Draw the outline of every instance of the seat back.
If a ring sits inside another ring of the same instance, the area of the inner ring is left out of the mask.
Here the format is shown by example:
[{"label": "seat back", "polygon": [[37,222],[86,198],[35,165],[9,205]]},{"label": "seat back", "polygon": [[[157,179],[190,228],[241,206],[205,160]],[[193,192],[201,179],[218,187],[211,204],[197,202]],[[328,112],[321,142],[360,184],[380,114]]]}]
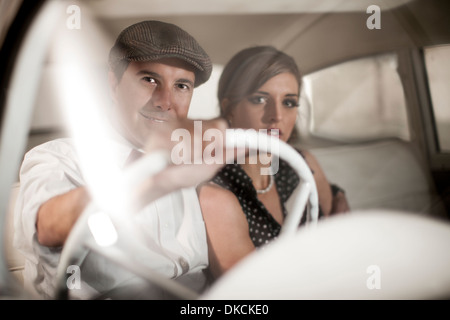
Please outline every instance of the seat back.
[{"label": "seat back", "polygon": [[413,153],[408,143],[397,140],[389,140],[350,146],[344,146],[310,150],[317,158],[323,169],[329,181],[337,184],[345,190],[350,206],[352,210],[381,209],[407,211],[446,218],[445,206],[436,191],[430,175],[426,168]]},{"label": "seat back", "polygon": [[18,250],[13,247],[14,229],[14,214],[15,204],[17,196],[19,189],[19,183],[15,183],[11,189],[10,199],[9,202],[5,224],[6,225],[5,236],[6,236],[5,243],[5,250],[8,267],[10,272],[22,283],[23,279],[22,272],[24,268],[24,262],[25,260],[22,254]]}]

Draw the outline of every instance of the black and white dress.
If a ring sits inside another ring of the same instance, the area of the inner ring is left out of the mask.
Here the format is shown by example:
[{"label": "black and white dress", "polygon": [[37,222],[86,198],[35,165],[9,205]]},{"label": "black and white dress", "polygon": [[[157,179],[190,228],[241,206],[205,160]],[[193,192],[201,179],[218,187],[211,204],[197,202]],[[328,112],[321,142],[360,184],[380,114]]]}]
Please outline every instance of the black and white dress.
[{"label": "black and white dress", "polygon": [[[254,246],[258,247],[269,242],[278,236],[282,227],[272,216],[261,201],[257,197],[257,193],[250,178],[239,164],[228,164],[219,171],[213,179],[213,182],[234,193],[238,200],[247,219],[249,226],[249,233]],[[300,179],[294,169],[281,159],[279,159],[279,171],[274,175],[276,188],[279,198],[284,218],[287,213],[285,204],[299,183]],[[306,219],[305,213],[300,224],[303,224]]]}]

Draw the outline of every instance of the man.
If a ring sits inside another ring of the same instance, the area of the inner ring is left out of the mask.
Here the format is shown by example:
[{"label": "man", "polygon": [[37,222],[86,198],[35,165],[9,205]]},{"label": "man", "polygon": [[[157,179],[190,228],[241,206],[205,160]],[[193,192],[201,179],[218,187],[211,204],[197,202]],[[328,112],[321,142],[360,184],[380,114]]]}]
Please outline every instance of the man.
[{"label": "man", "polygon": [[[142,21],[123,30],[110,52],[109,60],[110,70],[109,79],[116,118],[111,122],[119,136],[114,140],[114,149],[119,166],[125,167],[136,150],[145,150],[152,132],[159,127],[172,126],[178,120],[186,119],[194,88],[207,81],[210,76],[212,68],[210,59],[194,38],[177,26],[157,21]],[[22,251],[26,259],[24,274],[25,288],[43,298],[55,298],[56,272],[63,246],[75,223],[92,199],[81,169],[77,152],[71,139],[58,139],[36,147],[27,153],[21,168],[20,179],[21,189],[18,196],[15,217],[15,246]],[[214,167],[193,169],[200,175],[194,176],[191,168],[169,168],[158,175],[147,179],[137,197],[140,211],[131,217],[136,228],[134,235],[150,248],[158,246],[156,254],[161,256],[160,266],[156,260],[157,271],[169,277],[178,279],[190,288],[199,292],[204,289],[203,269],[207,267],[208,261],[205,229],[196,193],[194,188],[186,188],[212,176],[215,171]],[[163,292],[139,279],[131,273],[115,265],[99,254],[89,251],[79,267],[81,271],[82,288],[70,290],[70,297],[88,299],[102,294],[106,298],[158,298],[165,297]],[[133,283],[128,295],[114,296],[114,289],[128,283]]]}]

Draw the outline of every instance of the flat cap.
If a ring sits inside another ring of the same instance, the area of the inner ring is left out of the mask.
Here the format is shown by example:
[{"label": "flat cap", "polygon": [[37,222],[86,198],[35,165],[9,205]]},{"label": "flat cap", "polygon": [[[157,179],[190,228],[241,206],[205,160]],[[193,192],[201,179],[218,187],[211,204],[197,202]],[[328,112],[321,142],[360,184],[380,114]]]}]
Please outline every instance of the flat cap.
[{"label": "flat cap", "polygon": [[116,64],[123,60],[132,61],[154,61],[165,58],[178,58],[183,60],[192,65],[195,71],[195,87],[209,80],[212,70],[212,64],[209,56],[191,35],[176,25],[159,21],[151,20],[149,21],[143,21],[132,25],[123,30],[119,35],[109,54],[109,62],[112,67]]}]

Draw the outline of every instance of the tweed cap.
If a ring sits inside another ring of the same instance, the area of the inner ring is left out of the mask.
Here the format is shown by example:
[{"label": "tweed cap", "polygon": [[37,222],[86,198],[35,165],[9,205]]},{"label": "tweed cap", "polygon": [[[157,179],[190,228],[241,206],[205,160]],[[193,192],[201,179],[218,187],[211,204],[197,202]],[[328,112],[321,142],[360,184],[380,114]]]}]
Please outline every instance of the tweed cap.
[{"label": "tweed cap", "polygon": [[132,25],[123,30],[119,35],[109,54],[109,63],[112,68],[122,60],[133,61],[155,61],[164,58],[178,58],[183,60],[192,65],[195,70],[195,87],[209,80],[212,70],[212,64],[210,58],[207,54],[194,38],[184,30],[173,24],[153,20],[151,21],[143,21]]}]

